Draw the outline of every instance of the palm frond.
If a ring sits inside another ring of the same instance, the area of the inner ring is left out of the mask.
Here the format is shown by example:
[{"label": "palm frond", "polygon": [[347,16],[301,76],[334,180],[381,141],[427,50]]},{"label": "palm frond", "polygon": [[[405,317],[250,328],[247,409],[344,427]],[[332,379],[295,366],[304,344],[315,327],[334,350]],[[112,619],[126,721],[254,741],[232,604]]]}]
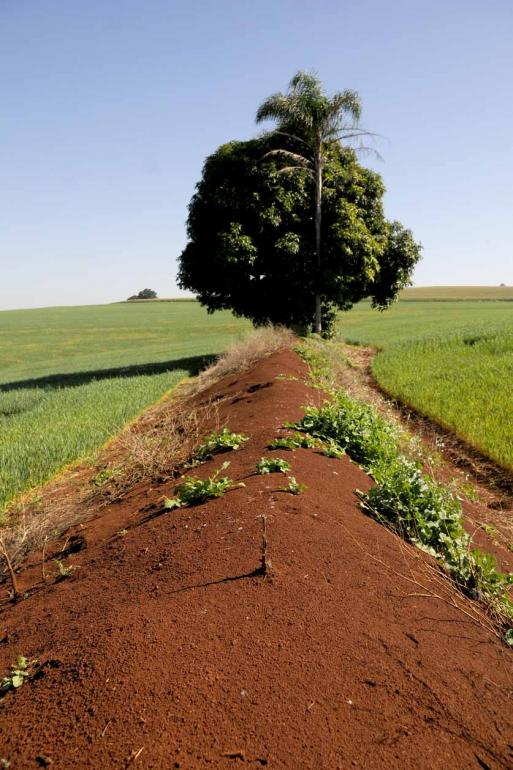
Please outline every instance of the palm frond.
[{"label": "palm frond", "polygon": [[320,95],[322,92],[322,86],[319,77],[313,72],[307,72],[299,70],[292,78],[289,84],[289,90],[301,93],[315,93]]},{"label": "palm frond", "polygon": [[335,93],[330,100],[332,110],[334,114],[345,113],[349,115],[356,121],[360,120],[362,108],[360,96],[357,92],[349,89],[343,90],[345,91]]},{"label": "palm frond", "polygon": [[287,132],[282,130],[274,130],[273,132],[274,134],[284,136],[289,138],[300,143],[304,144],[308,147],[309,147],[308,143],[302,138],[296,135]]},{"label": "palm frond", "polygon": [[256,122],[258,123],[268,119],[275,119],[280,123],[289,121],[294,118],[295,109],[290,99],[287,95],[280,93],[276,93],[267,98],[260,106],[256,115]]},{"label": "palm frond", "polygon": [[350,148],[357,153],[361,153],[374,156],[376,159],[384,162],[383,156],[374,148],[362,145]]},{"label": "palm frond", "polygon": [[362,136],[367,136],[379,138],[384,138],[379,134],[375,133],[359,127],[348,127],[340,130],[332,138],[336,140],[341,140],[351,138],[356,138]]},{"label": "palm frond", "polygon": [[277,172],[279,174],[284,173],[295,172],[299,171],[304,172],[313,177],[314,173],[312,169],[306,167],[300,166],[288,166],[278,169]]},{"label": "palm frond", "polygon": [[299,154],[287,150],[281,149],[275,149],[265,153],[263,157],[275,156],[284,158],[295,161],[298,166],[308,167],[311,163],[311,161],[303,156]]}]

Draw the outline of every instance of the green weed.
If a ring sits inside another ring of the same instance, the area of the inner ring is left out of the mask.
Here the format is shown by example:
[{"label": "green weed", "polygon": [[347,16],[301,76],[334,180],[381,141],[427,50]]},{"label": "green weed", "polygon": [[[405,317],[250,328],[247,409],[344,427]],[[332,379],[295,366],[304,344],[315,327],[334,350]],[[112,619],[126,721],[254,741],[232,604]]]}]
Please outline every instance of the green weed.
[{"label": "green weed", "polygon": [[492,525],[484,523],[480,525],[482,526],[481,527],[488,536],[490,538],[493,540],[497,537],[498,533],[496,527]]},{"label": "green weed", "polygon": [[298,447],[297,443],[290,437],[281,437],[271,440],[267,446],[267,448],[271,450],[278,449],[284,449],[290,451],[292,451]]},{"label": "green weed", "polygon": [[194,459],[192,465],[201,463],[211,458],[216,454],[228,451],[237,451],[243,444],[249,440],[249,437],[241,433],[236,433],[232,432],[225,426],[221,431],[212,433],[206,437],[196,450]]},{"label": "green weed", "polygon": [[366,405],[351,398],[342,392],[333,393],[333,398],[321,407],[306,407],[304,417],[295,425],[298,429],[307,432],[322,442],[327,442],[331,447],[347,453],[350,457],[360,464],[370,473],[379,466],[387,464],[397,456],[397,445],[399,436],[396,428],[382,419],[377,413]]},{"label": "green weed", "polygon": [[285,460],[280,458],[263,458],[257,463],[256,468],[257,474],[264,475],[276,472],[288,473],[291,469],[291,465]]},{"label": "green weed", "polygon": [[164,507],[169,510],[200,504],[210,499],[220,497],[230,490],[236,488],[245,486],[244,482],[234,483],[229,477],[220,477],[219,474],[229,466],[230,462],[225,462],[212,476],[204,480],[189,476],[185,476],[181,484],[177,485],[174,491],[177,497],[164,499]]},{"label": "green weed", "polygon": [[279,490],[282,491],[287,492],[294,495],[298,495],[302,493],[306,489],[306,485],[297,482],[296,478],[293,476],[288,477],[289,484],[286,486],[279,487]]},{"label": "green weed", "polygon": [[[278,449],[285,449],[291,451],[297,448],[317,448],[321,446],[319,439],[307,434],[298,431],[292,436],[280,437],[273,440],[266,446],[271,450]],[[289,427],[290,424],[286,423],[283,427]]]},{"label": "green weed", "polygon": [[18,656],[15,664],[11,667],[10,674],[3,677],[0,683],[0,690],[4,691],[15,690],[19,688],[36,672],[39,665],[38,660],[30,660],[23,656]]},{"label": "green weed", "polygon": [[329,439],[329,440],[325,442],[323,446],[322,453],[326,457],[339,459],[346,454],[345,450],[341,447],[333,440]]},{"label": "green weed", "polygon": [[106,484],[116,475],[116,469],[104,468],[96,473],[94,477],[91,480],[92,484],[98,487],[104,486]]},{"label": "green weed", "polygon": [[55,557],[53,560],[57,567],[59,572],[59,579],[65,579],[71,577],[77,568],[75,565],[71,565],[67,566],[60,560]]}]

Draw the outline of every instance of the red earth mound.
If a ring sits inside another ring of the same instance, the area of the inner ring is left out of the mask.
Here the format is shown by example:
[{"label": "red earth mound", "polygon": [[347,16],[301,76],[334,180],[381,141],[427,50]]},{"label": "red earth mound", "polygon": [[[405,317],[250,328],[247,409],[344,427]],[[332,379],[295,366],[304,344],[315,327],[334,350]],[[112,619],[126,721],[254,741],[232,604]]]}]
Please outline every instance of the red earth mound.
[{"label": "red earth mound", "polygon": [[[312,449],[273,453],[290,461],[294,477],[307,488],[297,497],[278,489],[286,480],[282,475],[254,476],[255,465],[285,421],[300,418],[303,404],[317,402],[320,394],[304,385],[305,366],[290,350],[271,356],[243,375],[226,378],[200,398],[219,397],[219,415],[231,429],[251,436],[242,450],[218,457],[196,470],[204,478],[230,459],[229,476],[247,485],[201,506],[166,512],[159,500],[173,491],[168,485],[142,489],[80,528],[82,549],[65,560],[78,568],[71,579],[34,586],[27,600],[1,608],[0,673],[6,674],[19,653],[42,664],[37,676],[1,700],[0,757],[14,770],[42,767],[61,768],[233,769],[266,767],[286,770],[353,768],[513,768],[512,654],[441,575],[433,561],[360,512],[354,490],[369,488],[369,478],[349,459],[328,459]],[[27,586],[35,580],[34,566],[21,576]]]}]

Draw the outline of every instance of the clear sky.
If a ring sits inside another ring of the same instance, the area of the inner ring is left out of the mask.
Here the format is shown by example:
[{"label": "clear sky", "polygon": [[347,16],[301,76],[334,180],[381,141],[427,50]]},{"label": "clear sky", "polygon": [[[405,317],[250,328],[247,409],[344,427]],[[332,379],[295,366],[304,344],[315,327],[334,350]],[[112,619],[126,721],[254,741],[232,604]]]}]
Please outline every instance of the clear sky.
[{"label": "clear sky", "polygon": [[364,104],[363,125],[385,137],[378,145],[385,162],[371,162],[386,180],[386,214],[411,228],[424,247],[423,259],[415,273],[416,285],[513,283],[513,0],[150,0],[0,0],[0,308],[115,301],[148,286],[163,296],[176,296],[176,259],[184,245],[187,207],[206,156],[224,141],[255,136],[254,114],[261,101],[275,90],[284,90],[297,69],[316,70],[328,90],[358,89]]}]

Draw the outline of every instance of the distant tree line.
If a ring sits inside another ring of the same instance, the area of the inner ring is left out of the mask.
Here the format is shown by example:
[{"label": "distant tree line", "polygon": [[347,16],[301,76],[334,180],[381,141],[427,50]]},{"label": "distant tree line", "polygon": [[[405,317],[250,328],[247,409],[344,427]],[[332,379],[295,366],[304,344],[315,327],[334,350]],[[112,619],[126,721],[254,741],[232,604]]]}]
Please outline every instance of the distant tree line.
[{"label": "distant tree line", "polygon": [[145,288],[137,294],[128,297],[128,301],[137,300],[153,299],[157,298],[157,294],[153,289]]}]

